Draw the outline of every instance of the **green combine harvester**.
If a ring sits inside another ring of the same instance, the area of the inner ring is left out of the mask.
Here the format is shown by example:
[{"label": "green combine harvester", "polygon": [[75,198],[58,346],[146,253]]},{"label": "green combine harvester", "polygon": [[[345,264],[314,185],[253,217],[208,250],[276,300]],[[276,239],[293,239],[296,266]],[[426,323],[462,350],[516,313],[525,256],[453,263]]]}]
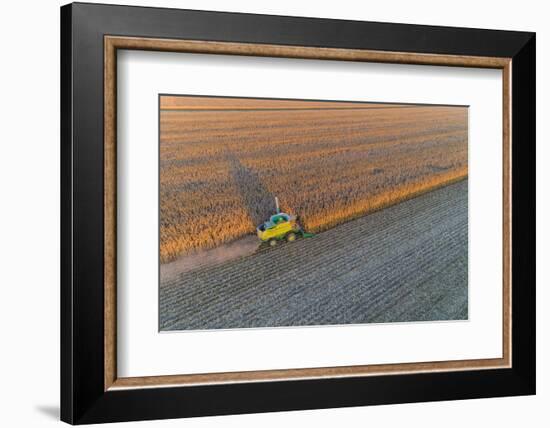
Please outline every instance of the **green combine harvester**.
[{"label": "green combine harvester", "polygon": [[299,237],[307,238],[315,236],[314,234],[305,232],[298,222],[298,220],[296,216],[280,212],[278,199],[276,196],[275,200],[277,213],[271,216],[269,220],[263,223],[257,227],[257,235],[261,241],[267,243],[271,246],[275,246],[280,241],[294,242]]}]

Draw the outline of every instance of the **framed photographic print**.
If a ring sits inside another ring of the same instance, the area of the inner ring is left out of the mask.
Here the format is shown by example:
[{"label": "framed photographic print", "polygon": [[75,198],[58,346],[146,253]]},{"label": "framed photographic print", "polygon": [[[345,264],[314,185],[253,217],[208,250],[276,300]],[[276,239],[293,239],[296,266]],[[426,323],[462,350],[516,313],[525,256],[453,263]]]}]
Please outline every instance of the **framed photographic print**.
[{"label": "framed photographic print", "polygon": [[61,362],[62,420],[74,424],[535,394],[535,35],[531,33],[75,3],[61,8],[61,180],[62,202]]}]

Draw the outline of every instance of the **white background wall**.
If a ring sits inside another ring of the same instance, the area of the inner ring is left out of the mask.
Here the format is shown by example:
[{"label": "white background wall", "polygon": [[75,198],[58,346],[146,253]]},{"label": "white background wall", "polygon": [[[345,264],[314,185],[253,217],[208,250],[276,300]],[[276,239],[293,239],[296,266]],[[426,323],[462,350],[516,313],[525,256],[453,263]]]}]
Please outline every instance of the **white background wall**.
[{"label": "white background wall", "polygon": [[[0,330],[0,425],[8,427],[38,427],[58,425],[59,387],[59,65],[59,6],[64,3],[57,0],[4,2],[0,16],[1,47],[0,80]],[[392,0],[372,2],[341,0],[334,2],[283,0],[266,2],[239,0],[196,0],[190,1],[149,0],[123,2],[128,4],[332,18],[537,31],[537,123],[537,168],[538,182],[537,197],[538,331],[538,394],[534,397],[507,398],[264,414],[149,422],[139,426],[219,427],[340,426],[428,427],[519,426],[541,427],[549,425],[550,385],[550,318],[545,306],[549,303],[550,267],[549,231],[550,205],[548,186],[550,178],[550,157],[548,119],[550,30],[545,2],[532,0],[514,1],[495,1],[463,0],[459,2]]]}]

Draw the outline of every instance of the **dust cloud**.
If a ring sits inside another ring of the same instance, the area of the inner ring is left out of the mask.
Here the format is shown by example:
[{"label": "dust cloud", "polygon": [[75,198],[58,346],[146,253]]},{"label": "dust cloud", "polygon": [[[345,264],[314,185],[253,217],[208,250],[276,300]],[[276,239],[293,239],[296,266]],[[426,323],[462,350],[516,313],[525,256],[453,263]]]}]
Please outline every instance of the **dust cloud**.
[{"label": "dust cloud", "polygon": [[206,250],[183,256],[171,262],[160,265],[160,281],[161,285],[171,280],[176,278],[181,274],[202,267],[215,265],[230,260],[235,259],[252,254],[259,248],[260,242],[256,236],[249,236],[239,239],[227,244],[224,244],[212,249]]}]

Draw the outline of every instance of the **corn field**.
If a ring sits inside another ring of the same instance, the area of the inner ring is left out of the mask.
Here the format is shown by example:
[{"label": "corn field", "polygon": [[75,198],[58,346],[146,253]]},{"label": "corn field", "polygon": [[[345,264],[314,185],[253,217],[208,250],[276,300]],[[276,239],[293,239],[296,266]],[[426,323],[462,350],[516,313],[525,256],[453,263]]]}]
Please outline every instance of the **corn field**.
[{"label": "corn field", "polygon": [[318,232],[425,192],[465,178],[468,173],[468,111],[466,107],[352,103],[334,103],[191,97],[162,97],[161,101],[160,124],[160,253],[162,263],[183,255],[220,245],[254,232],[257,225],[266,220],[275,212],[274,197],[278,197],[283,211],[297,215],[307,231]]}]

